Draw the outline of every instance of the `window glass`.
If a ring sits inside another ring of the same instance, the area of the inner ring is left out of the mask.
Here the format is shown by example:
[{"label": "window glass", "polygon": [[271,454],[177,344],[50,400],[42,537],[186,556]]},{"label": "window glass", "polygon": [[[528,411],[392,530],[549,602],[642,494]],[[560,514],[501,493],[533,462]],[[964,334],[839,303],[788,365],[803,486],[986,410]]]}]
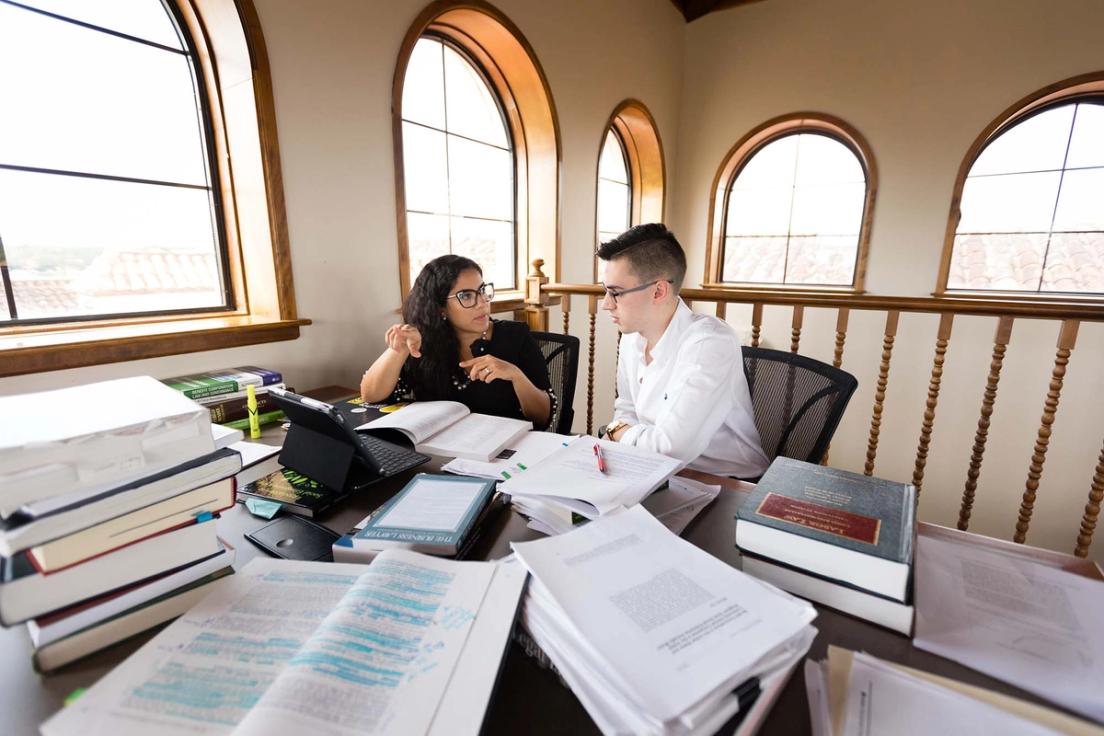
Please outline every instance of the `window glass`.
[{"label": "window glass", "polygon": [[613,239],[628,229],[631,224],[632,192],[624,147],[619,136],[612,127],[607,133],[600,156],[597,201],[597,226],[599,243]]}]

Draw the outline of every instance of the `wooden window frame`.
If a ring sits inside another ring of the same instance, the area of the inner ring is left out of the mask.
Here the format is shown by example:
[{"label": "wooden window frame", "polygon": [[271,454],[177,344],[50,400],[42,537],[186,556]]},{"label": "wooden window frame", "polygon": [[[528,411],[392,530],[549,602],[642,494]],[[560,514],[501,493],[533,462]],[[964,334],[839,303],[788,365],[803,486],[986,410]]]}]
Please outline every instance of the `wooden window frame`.
[{"label": "wooden window frame", "polygon": [[992,300],[1047,304],[1099,304],[1104,309],[1104,294],[1083,295],[1052,292],[1028,292],[997,290],[968,290],[947,288],[955,238],[961,215],[961,201],[966,178],[982,151],[993,141],[1025,118],[1047,107],[1063,103],[1072,103],[1083,97],[1099,97],[1104,94],[1104,70],[1072,77],[1047,86],[1024,97],[1006,109],[986,126],[974,141],[963,158],[956,177],[949,210],[936,287],[931,296],[983,300]]},{"label": "wooden window frame", "polygon": [[[725,155],[714,177],[707,225],[706,264],[702,287],[741,291],[796,293],[831,293],[864,294],[865,275],[869,251],[869,243],[878,183],[877,167],[871,147],[858,130],[838,117],[816,112],[801,112],[776,117],[761,124],[742,137]],[[767,284],[758,282],[722,282],[725,230],[728,213],[728,193],[743,167],[760,149],[780,137],[805,132],[825,135],[844,145],[857,157],[866,177],[866,191],[853,280],[851,286]]]},{"label": "wooden window frame", "polygon": [[[648,222],[663,222],[665,218],[666,198],[666,169],[662,142],[655,119],[642,101],[630,98],[624,100],[615,107],[603,128],[596,161],[595,178],[595,224],[594,233],[598,233],[598,183],[602,152],[607,134],[612,129],[620,142],[625,156],[630,190],[630,226]],[[594,257],[593,278],[597,283],[598,275],[598,258]]]},{"label": "wooden window frame", "polygon": [[408,29],[397,58],[392,89],[392,113],[395,172],[395,194],[399,258],[399,283],[404,300],[411,287],[402,129],[402,95],[407,67],[416,42],[425,35],[442,38],[459,48],[481,70],[500,101],[514,149],[515,175],[516,288],[495,293],[495,310],[522,302],[530,262],[538,258],[551,265],[557,281],[560,273],[560,225],[559,220],[561,149],[558,120],[549,85],[532,47],[517,27],[500,10],[481,0],[437,0],[423,10]]},{"label": "wooden window frame", "polygon": [[173,0],[184,31],[190,35],[195,48],[196,74],[203,77],[216,170],[211,179],[223,202],[222,220],[227,254],[226,266],[234,308],[227,310],[0,327],[0,377],[295,339],[310,320],[297,318],[271,78],[264,37],[252,0]]}]

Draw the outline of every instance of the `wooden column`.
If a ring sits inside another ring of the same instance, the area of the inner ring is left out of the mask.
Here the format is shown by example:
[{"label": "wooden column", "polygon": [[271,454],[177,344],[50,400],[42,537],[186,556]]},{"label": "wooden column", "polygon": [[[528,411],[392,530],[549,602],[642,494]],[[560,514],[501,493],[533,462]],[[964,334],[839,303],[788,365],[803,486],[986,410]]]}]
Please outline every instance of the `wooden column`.
[{"label": "wooden column", "polygon": [[1104,449],[1102,449],[1093,477],[1088,498],[1080,528],[1080,532],[1078,536],[1074,554],[1080,557],[1087,557],[1088,552],[1099,515],[1101,502],[1104,497]]},{"label": "wooden column", "polygon": [[588,334],[588,367],[587,390],[587,434],[593,434],[594,386],[595,362],[595,351],[596,317],[598,309],[598,297],[590,296],[588,302],[589,321]]},{"label": "wooden column", "polygon": [[561,295],[561,304],[563,327],[563,335],[569,335],[570,315],[571,296],[567,294]]},{"label": "wooden column", "polygon": [[1009,343],[1014,320],[1010,315],[999,319],[995,336],[990,368],[984,393],[962,499],[957,527],[961,530],[967,530],[971,513],[987,439],[988,429],[990,425],[1004,357]]},{"label": "wooden column", "polygon": [[758,347],[762,322],[763,308],[763,304],[753,304],[751,342],[751,347]]},{"label": "wooden column", "polygon": [[615,355],[614,374],[614,396],[615,400],[619,396],[619,392],[617,382],[617,376],[619,369],[619,355],[620,341],[622,334],[619,330],[616,333]]},{"label": "wooden column", "polygon": [[721,301],[716,301],[716,311],[715,313],[717,318],[723,321],[726,320],[727,306],[727,302]]},{"label": "wooden column", "polygon": [[536,331],[548,331],[549,320],[548,315],[548,307],[553,303],[553,298],[541,291],[541,287],[550,281],[542,272],[543,259],[537,258],[532,261],[532,269],[526,280],[525,314],[529,329]]},{"label": "wooden column", "polygon": [[1040,427],[1038,431],[1013,540],[1018,543],[1025,543],[1038,487],[1044,464],[1066,370],[1071,352],[1075,345],[1079,324],[1079,320],[1065,320],[1062,324],[1057,343],[1056,358],[1044,406]]},{"label": "wooden column", "polygon": [[[841,368],[845,341],[849,316],[849,308],[839,308],[837,316],[833,365],[836,368]],[[828,465],[830,446],[826,447],[825,453],[820,462],[823,465]]]},{"label": "wooden column", "polygon": [[941,318],[938,330],[925,410],[922,425],[912,481],[919,495],[922,489],[923,475],[926,464],[940,388],[946,351],[951,334],[954,314],[945,312]]},{"label": "wooden column", "polygon": [[874,470],[886,389],[894,342],[899,320],[899,312],[895,310],[887,313],[887,317],[883,341],[883,349],[877,382],[864,471],[864,475],[871,476]]},{"label": "wooden column", "polygon": [[798,352],[803,321],[804,307],[800,305],[794,305],[793,310],[791,329],[791,337],[790,352],[794,354]]}]

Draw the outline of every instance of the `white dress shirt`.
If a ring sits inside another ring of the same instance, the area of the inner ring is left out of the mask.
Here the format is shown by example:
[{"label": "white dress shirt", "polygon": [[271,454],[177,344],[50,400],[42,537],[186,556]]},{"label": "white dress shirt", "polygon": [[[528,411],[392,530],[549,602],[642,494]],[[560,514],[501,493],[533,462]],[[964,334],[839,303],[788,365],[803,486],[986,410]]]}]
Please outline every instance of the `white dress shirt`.
[{"label": "white dress shirt", "polygon": [[690,468],[717,474],[747,478],[760,476],[769,464],[754,423],[751,399],[743,367],[740,338],[728,324],[712,316],[692,312],[681,299],[672,320],[651,351],[652,363],[645,365],[645,338],[638,333],[621,336],[614,417],[633,425],[621,433],[620,442],[646,448],[687,462]]}]

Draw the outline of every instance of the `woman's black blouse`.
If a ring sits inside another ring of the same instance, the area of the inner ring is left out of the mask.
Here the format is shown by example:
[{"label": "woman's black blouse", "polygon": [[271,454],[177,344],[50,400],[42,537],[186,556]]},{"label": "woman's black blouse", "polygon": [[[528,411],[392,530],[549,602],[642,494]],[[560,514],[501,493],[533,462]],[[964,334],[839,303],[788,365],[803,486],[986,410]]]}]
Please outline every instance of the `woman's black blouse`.
[{"label": "woman's black blouse", "polygon": [[[413,366],[417,359],[408,357],[391,400],[452,400],[465,404],[472,412],[519,419],[526,419],[512,384],[505,380],[495,380],[490,383],[469,380],[467,372],[457,365],[449,396],[422,396],[414,376]],[[550,416],[554,411],[556,398],[551,390],[545,358],[526,324],[521,322],[495,320],[491,336],[488,340],[477,341],[473,348],[473,356],[488,354],[517,366],[534,386],[549,393],[551,398]]]}]

